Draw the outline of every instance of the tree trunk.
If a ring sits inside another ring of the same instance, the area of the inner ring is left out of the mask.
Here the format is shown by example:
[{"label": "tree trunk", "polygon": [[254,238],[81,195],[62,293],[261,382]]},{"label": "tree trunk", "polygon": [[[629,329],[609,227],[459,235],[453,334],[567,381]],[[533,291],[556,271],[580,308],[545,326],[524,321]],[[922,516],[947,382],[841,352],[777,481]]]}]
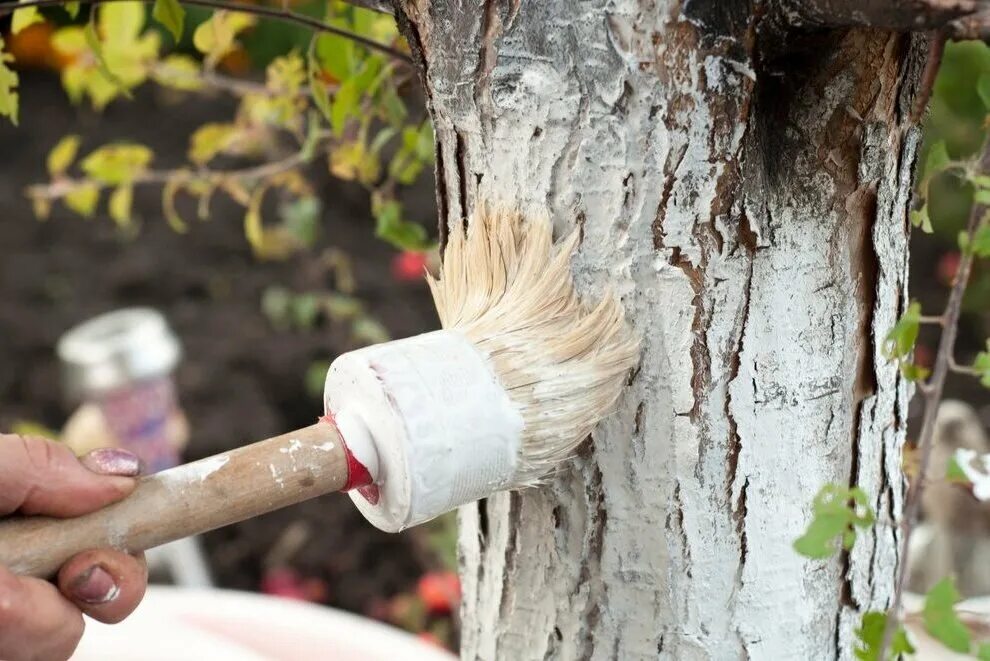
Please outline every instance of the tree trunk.
[{"label": "tree trunk", "polygon": [[[421,63],[437,139],[437,181],[441,224],[460,223],[479,202],[510,202],[525,211],[549,211],[560,232],[579,224],[584,238],[572,264],[580,291],[598,297],[610,287],[621,299],[643,343],[642,361],[614,416],[602,423],[581,455],[545,488],[498,496],[461,511],[460,548],[464,594],[462,656],[471,659],[800,659],[849,658],[860,613],[888,605],[897,561],[893,517],[900,512],[903,483],[900,462],[909,387],[880,355],[882,339],[905,305],[909,192],[919,135],[908,119],[925,47],[924,39],[866,28],[783,35],[744,0],[408,0],[398,13]],[[881,519],[850,551],[826,562],[801,559],[791,547],[810,519],[809,506],[818,488],[830,482],[862,486]]]}]

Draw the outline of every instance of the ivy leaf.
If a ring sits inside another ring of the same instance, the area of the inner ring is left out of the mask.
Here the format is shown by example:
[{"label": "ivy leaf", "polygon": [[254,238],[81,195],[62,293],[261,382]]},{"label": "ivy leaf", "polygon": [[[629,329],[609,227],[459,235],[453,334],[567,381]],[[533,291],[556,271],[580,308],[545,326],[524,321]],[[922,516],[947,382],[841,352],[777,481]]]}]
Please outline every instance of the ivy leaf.
[{"label": "ivy leaf", "polygon": [[17,9],[12,14],[10,32],[15,35],[32,24],[44,22],[44,18],[35,6],[26,7]]},{"label": "ivy leaf", "polygon": [[986,351],[978,353],[972,365],[972,368],[980,379],[980,383],[985,387],[990,388],[990,339],[987,339]]},{"label": "ivy leaf", "polygon": [[120,228],[126,228],[132,225],[133,187],[131,184],[125,183],[118,186],[112,194],[108,203],[108,209],[111,217]]},{"label": "ivy leaf", "polygon": [[[854,656],[862,661],[880,661],[880,650],[884,631],[887,621],[887,613],[872,611],[864,613],[860,627],[854,631],[859,640],[854,649]],[[915,649],[912,645],[903,626],[898,626],[891,640],[889,652],[892,659],[897,659],[899,655],[915,653]]]},{"label": "ivy leaf", "polygon": [[6,65],[14,60],[13,56],[4,51],[4,40],[0,35],[0,116],[9,117],[15,126],[18,122],[18,94],[16,90],[19,80],[17,74]]},{"label": "ivy leaf", "polygon": [[84,217],[91,217],[99,200],[99,187],[93,183],[86,183],[76,187],[70,192],[65,195],[64,200],[67,207]]},{"label": "ivy leaf", "polygon": [[47,157],[47,168],[49,173],[53,178],[65,172],[72,163],[77,155],[81,140],[78,135],[67,135],[61,139],[49,153]]},{"label": "ivy leaf", "polygon": [[177,0],[155,0],[152,12],[152,17],[166,28],[172,35],[177,44],[182,38],[186,11]]},{"label": "ivy leaf", "polygon": [[919,209],[910,211],[909,218],[912,226],[920,228],[924,233],[929,234],[933,232],[933,228],[931,222],[928,209],[928,204],[926,203]]},{"label": "ivy leaf", "polygon": [[971,645],[970,632],[959,619],[952,606],[961,598],[951,578],[945,578],[930,589],[925,598],[923,613],[923,619],[926,631],[950,649],[962,653],[969,653]]},{"label": "ivy leaf", "polygon": [[823,486],[813,501],[813,517],[805,533],[794,542],[794,548],[800,554],[810,558],[823,559],[831,556],[837,551],[836,539],[841,537],[841,547],[847,550],[852,547],[856,536],[855,528],[865,528],[872,524],[875,518],[865,493],[857,487],[851,488],[834,484]]},{"label": "ivy leaf", "polygon": [[916,301],[910,303],[909,307],[885,338],[882,348],[883,355],[887,360],[903,358],[910,354],[918,337],[920,327],[921,311],[921,304]]},{"label": "ivy leaf", "polygon": [[990,110],[990,74],[984,73],[979,76],[976,85],[976,90],[979,97],[987,109]]},{"label": "ivy leaf", "polygon": [[84,172],[91,177],[101,182],[114,185],[132,181],[146,170],[153,157],[153,152],[148,148],[142,145],[133,143],[120,143],[105,146],[90,153],[82,162],[81,166]]}]

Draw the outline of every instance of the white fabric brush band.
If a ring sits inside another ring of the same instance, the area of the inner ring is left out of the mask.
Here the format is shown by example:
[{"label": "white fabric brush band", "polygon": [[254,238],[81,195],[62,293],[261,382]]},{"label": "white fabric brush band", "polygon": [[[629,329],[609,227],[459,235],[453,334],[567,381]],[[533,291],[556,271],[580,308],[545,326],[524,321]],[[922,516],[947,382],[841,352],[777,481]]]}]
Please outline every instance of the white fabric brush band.
[{"label": "white fabric brush band", "polygon": [[355,491],[350,494],[359,509],[374,526],[394,533],[511,486],[516,468],[524,420],[502,387],[486,357],[468,340],[455,331],[438,331],[362,349],[339,356],[332,364],[325,383],[325,412],[337,419],[344,442],[350,444],[348,436],[371,437],[377,450],[378,472],[371,471],[381,495],[375,505]]}]

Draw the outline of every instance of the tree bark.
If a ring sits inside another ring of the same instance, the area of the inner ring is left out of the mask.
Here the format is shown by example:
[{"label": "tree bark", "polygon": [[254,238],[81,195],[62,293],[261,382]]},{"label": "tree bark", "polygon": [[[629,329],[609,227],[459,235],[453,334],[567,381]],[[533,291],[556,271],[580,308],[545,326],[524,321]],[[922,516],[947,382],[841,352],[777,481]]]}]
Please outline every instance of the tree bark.
[{"label": "tree bark", "polygon": [[[397,11],[420,61],[437,138],[437,181],[441,227],[462,222],[479,202],[509,202],[524,211],[549,211],[560,232],[578,224],[584,237],[572,264],[579,290],[595,297],[610,289],[619,294],[643,344],[642,361],[613,416],[601,424],[582,453],[544,488],[498,496],[461,511],[460,551],[464,594],[462,656],[471,659],[712,659],[849,658],[860,613],[888,605],[897,559],[893,518],[900,512],[903,487],[900,460],[909,387],[879,352],[882,339],[906,304],[907,212],[919,134],[908,118],[925,49],[925,39],[876,30],[854,29],[790,37],[782,54],[778,35],[760,26],[760,13],[744,0],[459,0],[410,0]],[[803,560],[790,546],[807,525],[812,496],[828,482],[859,485],[867,491],[882,521],[846,552],[827,562]]]}]

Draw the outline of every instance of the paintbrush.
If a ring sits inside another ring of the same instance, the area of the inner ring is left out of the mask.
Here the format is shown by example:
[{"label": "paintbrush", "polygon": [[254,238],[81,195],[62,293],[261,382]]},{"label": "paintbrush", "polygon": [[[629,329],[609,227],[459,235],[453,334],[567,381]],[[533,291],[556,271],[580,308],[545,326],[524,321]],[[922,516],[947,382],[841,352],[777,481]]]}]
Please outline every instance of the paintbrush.
[{"label": "paintbrush", "polygon": [[75,518],[15,517],[0,523],[0,564],[21,575],[49,577],[68,559],[82,550],[109,546],[134,553],[335,491],[347,491],[366,518],[381,530],[396,532],[502,490],[534,486],[564,463],[600,420],[611,412],[639,352],[619,305],[610,295],[593,307],[585,306],[574,291],[569,262],[579,240],[578,232],[554,245],[549,219],[528,219],[517,213],[481,211],[467,227],[452,227],[438,278],[427,277],[444,329],[339,355],[329,369],[325,386],[325,416],[313,426],[141,478],[132,495],[99,511]]}]

